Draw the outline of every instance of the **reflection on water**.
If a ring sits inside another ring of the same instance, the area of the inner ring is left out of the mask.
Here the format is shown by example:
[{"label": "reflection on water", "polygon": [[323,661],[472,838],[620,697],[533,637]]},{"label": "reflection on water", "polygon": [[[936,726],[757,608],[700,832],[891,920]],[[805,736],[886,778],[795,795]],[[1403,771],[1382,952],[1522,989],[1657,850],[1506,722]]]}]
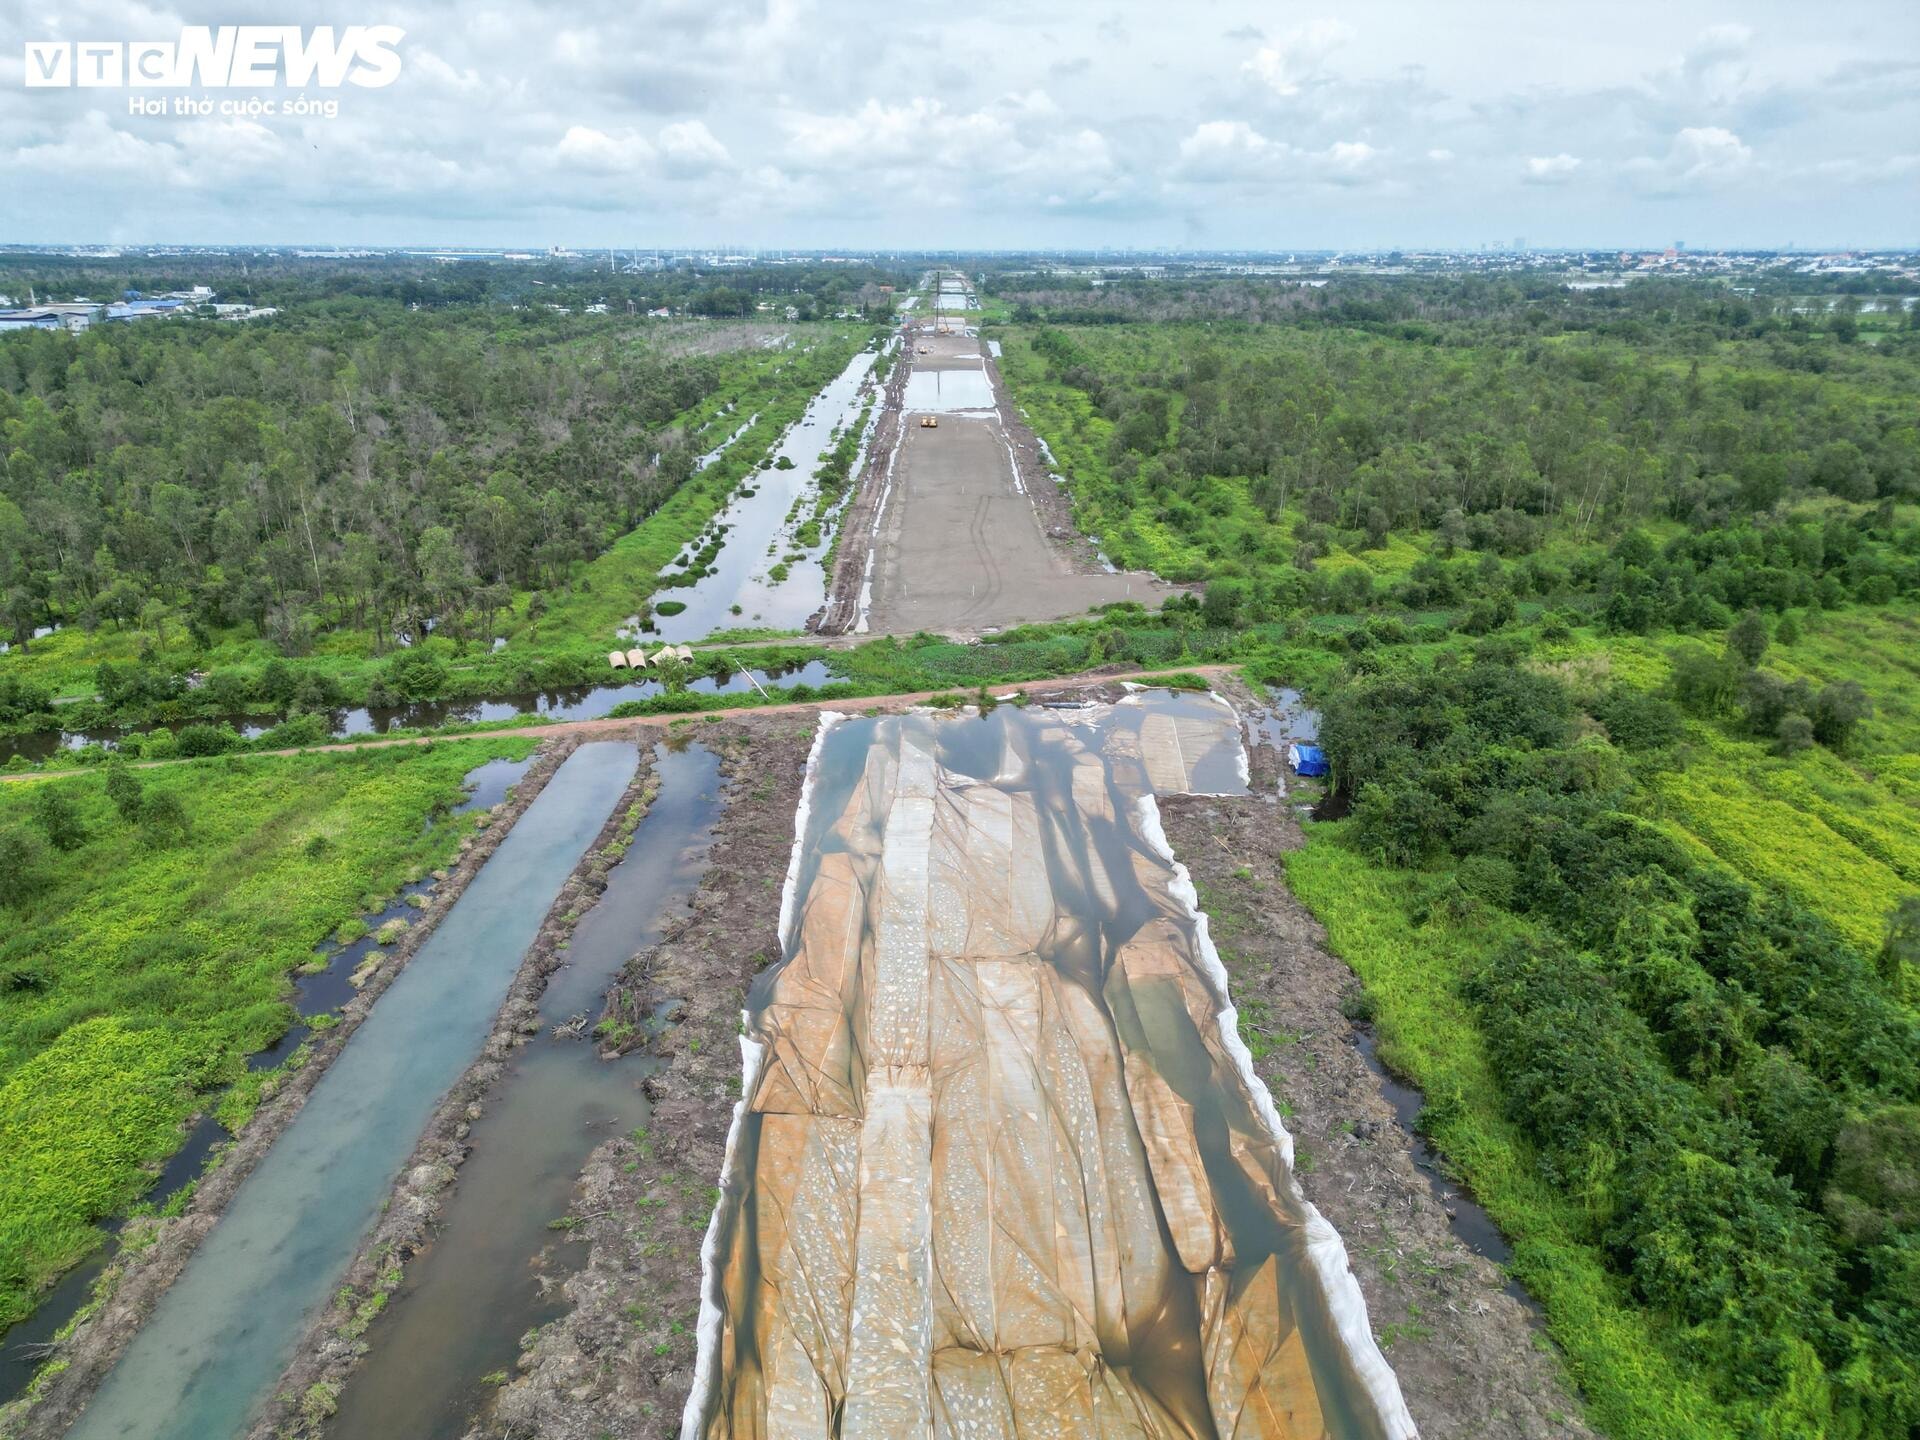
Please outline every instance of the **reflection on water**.
[{"label": "reflection on water", "polygon": [[759,1047],[722,1203],[706,1389],[692,1404],[707,1440],[762,1434],[777,1419],[807,1433],[1024,1433],[1040,1424],[1111,1435],[1376,1437],[1412,1434],[1396,1385],[1374,1345],[1337,1237],[1293,1185],[1290,1145],[1232,1030],[1230,1002],[1184,876],[1168,860],[1150,796],[1166,786],[1244,790],[1235,717],[1206,698],[1147,695],[1120,706],[1061,711],[998,709],[986,718],[896,717],[848,721],[828,734],[813,775],[794,923],[782,964],[761,977],[750,999],[749,1034]]},{"label": "reflection on water", "polygon": [[930,369],[916,367],[908,377],[904,393],[903,406],[907,412],[934,412],[987,411],[994,409],[995,401],[991,383],[984,369]]},{"label": "reflection on water", "polygon": [[238,1434],[342,1273],[439,1098],[470,1063],[550,902],[632,777],[637,752],[628,743],[584,744],[567,759],[364,1021],[131,1342],[72,1431],[77,1440],[201,1440]]},{"label": "reflection on water", "polygon": [[605,1063],[588,1040],[556,1036],[551,1029],[581,1014],[597,1014],[606,987],[627,959],[656,942],[669,921],[681,912],[704,872],[711,830],[720,813],[717,759],[697,743],[677,752],[654,749],[660,788],[623,858],[608,872],[606,889],[573,931],[564,965],[551,979],[541,999],[542,1034],[516,1055],[507,1074],[493,1086],[471,1134],[472,1149],[442,1210],[432,1247],[408,1266],[404,1285],[366,1335],[371,1351],[344,1391],[328,1436],[384,1440],[455,1440],[466,1432],[483,1398],[482,1376],[512,1366],[524,1331],[564,1313],[563,1297],[547,1293],[531,1263],[552,1238],[549,1223],[568,1211],[575,1179],[594,1146],[647,1122],[649,1109],[639,1084],[651,1066],[645,1056]]}]

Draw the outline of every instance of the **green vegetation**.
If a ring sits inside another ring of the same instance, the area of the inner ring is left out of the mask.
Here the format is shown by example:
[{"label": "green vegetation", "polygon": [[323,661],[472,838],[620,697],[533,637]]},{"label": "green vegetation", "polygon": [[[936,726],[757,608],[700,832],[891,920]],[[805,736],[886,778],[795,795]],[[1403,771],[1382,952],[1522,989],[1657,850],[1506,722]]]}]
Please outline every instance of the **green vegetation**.
[{"label": "green vegetation", "polygon": [[1920,974],[1897,944],[1920,872],[1920,822],[1878,774],[1913,755],[1906,709],[1787,754],[1739,705],[1703,708],[1684,681],[1703,656],[1735,668],[1733,691],[1765,699],[1778,676],[1848,685],[1843,655],[1871,657],[1914,629],[1911,606],[1807,621],[1790,645],[1761,647],[1737,625],[1718,652],[1692,640],[1513,634],[1434,657],[1386,652],[1331,686],[1321,734],[1352,818],[1315,827],[1289,878],[1366,984],[1385,1060],[1425,1089],[1423,1125],[1515,1243],[1514,1270],[1542,1301],[1599,1423],[1614,1436],[1901,1435],[1920,1418],[1920,1216],[1910,1198],[1920,1190]]},{"label": "green vegetation", "polygon": [[[14,644],[0,660],[0,729],[47,728],[56,697],[80,697],[58,716],[69,727],[528,688],[600,677],[614,628],[643,605],[665,569],[866,338],[858,325],[798,327],[773,349],[752,329],[719,327],[669,344],[644,324],[589,324],[539,312],[412,314],[390,305],[341,303],[291,324],[241,327],[194,323],[7,336],[0,357],[0,628]],[[380,656],[401,647],[429,676],[389,676]],[[697,454],[725,446],[711,464],[696,469]]]},{"label": "green vegetation", "polygon": [[[1920,1423],[1920,898],[1920,523],[1920,346],[1911,328],[1809,322],[1777,288],[1742,297],[1712,286],[1639,285],[1603,296],[1467,280],[1292,288],[1240,282],[1080,287],[1026,275],[997,282],[1015,323],[1003,337],[1008,381],[1067,478],[1077,518],[1114,560],[1206,586],[1156,622],[1110,616],[1116,652],[1136,656],[1156,629],[1196,658],[1240,658],[1254,677],[1307,688],[1326,704],[1322,734],[1352,818],[1314,827],[1289,876],[1365,983],[1385,1060],[1425,1089],[1423,1126],[1515,1243],[1514,1270],[1541,1300],[1598,1424],[1615,1437],[1903,1436]],[[1016,637],[1015,647],[1065,647],[1083,626]]]},{"label": "green vegetation", "polygon": [[[244,1073],[244,1057],[280,1035],[292,1019],[288,978],[334,930],[383,905],[399,886],[450,860],[472,824],[449,814],[467,771],[490,758],[528,754],[525,740],[492,740],[312,756],[221,759],[151,770],[125,770],[0,785],[0,924],[0,1265],[0,1325],[27,1314],[39,1289],[99,1241],[92,1222],[133,1200],[181,1138],[183,1122]],[[221,1100],[222,1118],[241,1121],[275,1077],[255,1076],[244,1091]]]}]

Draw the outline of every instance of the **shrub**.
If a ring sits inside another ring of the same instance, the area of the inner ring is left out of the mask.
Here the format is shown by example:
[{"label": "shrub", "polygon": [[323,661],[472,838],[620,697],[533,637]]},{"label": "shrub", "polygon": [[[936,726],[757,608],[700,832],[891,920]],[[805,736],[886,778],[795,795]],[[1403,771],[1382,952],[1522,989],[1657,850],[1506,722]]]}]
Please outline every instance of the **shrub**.
[{"label": "shrub", "polygon": [[1815,697],[1810,718],[1815,738],[1831,749],[1841,751],[1846,749],[1858,724],[1872,714],[1873,706],[1864,689],[1858,682],[1848,680],[1825,686]]},{"label": "shrub", "polygon": [[1679,709],[1668,700],[1627,686],[1616,685],[1596,707],[1594,713],[1617,746],[1632,751],[1657,750],[1672,744],[1682,735],[1683,721]]},{"label": "shrub", "polygon": [[444,692],[449,678],[447,668],[431,655],[417,650],[409,650],[393,657],[387,668],[387,685],[399,695],[416,700],[437,698]]},{"label": "shrub", "polygon": [[36,895],[44,884],[45,844],[38,836],[20,825],[0,831],[0,905],[17,906]]},{"label": "shrub", "polygon": [[194,722],[182,727],[175,737],[176,753],[182,757],[195,758],[222,754],[241,744],[239,735],[229,727]]}]

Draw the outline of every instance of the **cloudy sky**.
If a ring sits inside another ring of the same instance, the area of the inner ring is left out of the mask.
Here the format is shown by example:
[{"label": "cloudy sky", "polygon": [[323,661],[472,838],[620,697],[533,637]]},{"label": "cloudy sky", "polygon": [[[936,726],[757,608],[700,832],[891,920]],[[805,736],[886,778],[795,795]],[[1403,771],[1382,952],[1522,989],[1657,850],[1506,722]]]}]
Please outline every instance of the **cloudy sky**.
[{"label": "cloudy sky", "polygon": [[[1347,0],[1339,6],[1215,3],[1085,5],[1046,0],[939,6],[871,0],[357,0],[348,7],[302,0],[0,0],[0,242],[100,241],[986,247],[1056,246],[1345,247],[1502,244],[1920,246],[1920,6],[1904,0],[1559,5],[1538,0]],[[333,120],[134,117],[125,90],[26,88],[26,41],[170,40],[184,24],[399,25],[403,74],[388,89],[343,88]]]}]

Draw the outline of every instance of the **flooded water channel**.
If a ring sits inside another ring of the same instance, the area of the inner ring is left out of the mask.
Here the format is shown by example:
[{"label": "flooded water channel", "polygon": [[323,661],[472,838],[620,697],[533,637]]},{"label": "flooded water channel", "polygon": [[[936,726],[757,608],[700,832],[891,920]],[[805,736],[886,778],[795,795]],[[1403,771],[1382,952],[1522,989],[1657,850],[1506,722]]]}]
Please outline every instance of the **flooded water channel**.
[{"label": "flooded water channel", "polygon": [[660,788],[624,857],[608,872],[606,889],[574,930],[565,964],[551,979],[541,1001],[542,1034],[521,1051],[491,1090],[470,1136],[473,1148],[446,1202],[432,1247],[409,1265],[404,1285],[366,1335],[371,1353],[348,1383],[327,1434],[347,1440],[454,1440],[465,1434],[484,1397],[483,1377],[513,1367],[521,1334],[566,1309],[559,1292],[547,1296],[531,1263],[554,1237],[549,1224],[567,1212],[574,1182],[593,1148],[648,1121],[648,1106],[640,1085],[650,1066],[645,1056],[602,1062],[591,1039],[557,1036],[553,1029],[580,1015],[597,1016],[606,987],[627,959],[655,942],[698,887],[720,805],[717,759],[696,744],[682,752],[654,751]]},{"label": "flooded water channel", "polygon": [[813,766],[783,963],[762,977],[749,1001],[747,1105],[734,1137],[715,1232],[701,1364],[684,1434],[717,1440],[771,1433],[1014,1437],[1031,1433],[1397,1440],[1414,1432],[1392,1373],[1375,1345],[1340,1239],[1293,1181],[1291,1141],[1251,1065],[1192,884],[1167,847],[1153,796],[1173,792],[1247,793],[1236,717],[1218,700],[1150,692],[1117,705],[845,720],[825,736]]},{"label": "flooded water channel", "polygon": [[[810,517],[819,466],[836,443],[836,432],[858,422],[867,380],[879,355],[874,351],[861,353],[814,397],[800,421],[782,438],[771,467],[755,471],[708,529],[724,534],[724,542],[707,574],[695,584],[656,591],[654,602],[676,602],[686,609],[670,616],[654,612],[649,628],[622,632],[647,641],[693,642],[722,629],[744,627],[798,629],[825,600],[826,579],[822,561],[831,532],[825,527],[816,545],[801,545],[793,532]],[[785,573],[777,579],[773,567],[785,563]],[[697,553],[702,541],[688,547]]]},{"label": "flooded water channel", "polygon": [[[349,707],[330,712],[330,732],[337,738],[386,733],[402,729],[434,729],[444,725],[505,721],[522,715],[537,723],[603,718],[622,702],[654,698],[669,688],[659,679],[595,686],[586,686],[470,700],[423,701],[390,708]],[[830,683],[835,678],[826,662],[815,660],[791,669],[736,671],[724,677],[702,676],[687,682],[684,689],[697,694],[746,694]],[[0,765],[17,754],[37,763],[61,749],[76,749],[89,744],[112,745],[131,732],[115,730],[41,732],[0,738]],[[256,738],[283,717],[240,715],[210,718],[210,723],[228,724],[245,738]],[[209,717],[199,717],[155,728],[177,729],[188,723],[209,723]]]},{"label": "flooded water channel", "polygon": [[472,1060],[550,903],[632,778],[638,754],[630,743],[597,742],[581,746],[565,761],[371,1012],[136,1335],[72,1431],[77,1440],[204,1440],[238,1434],[287,1360],[290,1349],[336,1283],[438,1100]]},{"label": "flooded water channel", "polygon": [[[345,946],[329,940],[316,949],[312,963],[293,977],[293,994],[288,998],[298,1019],[273,1044],[247,1057],[251,1070],[271,1069],[285,1062],[313,1033],[311,1022],[317,1017],[336,1012],[358,994],[353,978],[360,965],[379,948],[376,933],[386,921],[415,917],[413,897],[429,893],[436,881],[425,879],[404,885],[385,909],[362,917],[367,934]],[[115,1253],[111,1240],[61,1279],[30,1315],[0,1336],[0,1404],[17,1396],[30,1380],[46,1347],[88,1299],[94,1282]],[[215,1116],[211,1097],[200,1119],[191,1125],[180,1147],[167,1159],[141,1200],[158,1210],[200,1177],[213,1151],[230,1136]],[[521,760],[497,759],[478,766],[465,777],[466,796],[453,813],[492,808],[503,801],[531,764],[531,756]],[[115,1216],[102,1224],[108,1234],[118,1234],[124,1218]]]}]

